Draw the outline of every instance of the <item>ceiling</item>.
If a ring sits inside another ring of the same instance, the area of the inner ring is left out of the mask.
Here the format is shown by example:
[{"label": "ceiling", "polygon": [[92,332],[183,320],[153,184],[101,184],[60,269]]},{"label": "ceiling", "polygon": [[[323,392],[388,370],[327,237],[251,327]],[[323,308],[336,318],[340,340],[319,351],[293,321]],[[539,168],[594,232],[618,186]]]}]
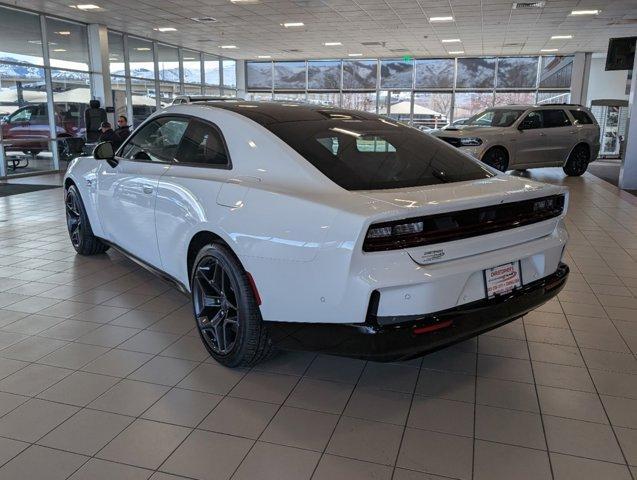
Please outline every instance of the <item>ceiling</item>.
[{"label": "ceiling", "polygon": [[[104,23],[110,28],[183,46],[240,59],[254,59],[261,55],[270,55],[274,59],[331,58],[347,57],[351,53],[361,53],[365,57],[443,56],[460,49],[465,55],[520,54],[538,54],[540,50],[557,48],[561,54],[579,51],[605,52],[610,37],[637,36],[637,0],[547,0],[542,8],[514,9],[512,0],[258,0],[253,4],[235,4],[228,0],[78,0],[83,3],[94,3],[103,8],[99,11],[84,12],[70,7],[74,0],[15,0],[10,4],[90,23]],[[593,16],[573,16],[569,13],[575,9],[601,9],[601,14]],[[429,23],[431,16],[453,16],[455,21],[443,23]],[[214,17],[217,22],[206,24],[195,22],[190,17]],[[286,28],[280,25],[285,22],[304,22],[304,27]],[[161,33],[152,30],[157,27],[176,27],[177,32]],[[551,35],[573,35],[571,40],[550,40]],[[237,49],[230,50],[220,49],[219,45],[237,45]],[[461,39],[461,43],[441,43],[442,39]],[[324,42],[341,42],[342,46],[325,47]],[[381,42],[366,46],[362,42]]]}]

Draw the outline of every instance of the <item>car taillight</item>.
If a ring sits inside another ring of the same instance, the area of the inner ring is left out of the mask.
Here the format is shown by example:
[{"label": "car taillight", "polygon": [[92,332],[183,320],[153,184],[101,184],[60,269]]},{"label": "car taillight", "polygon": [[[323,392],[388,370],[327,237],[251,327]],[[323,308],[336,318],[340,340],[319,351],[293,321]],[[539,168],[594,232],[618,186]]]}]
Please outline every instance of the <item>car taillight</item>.
[{"label": "car taillight", "polygon": [[363,245],[363,251],[369,252],[393,250],[421,246],[483,235],[543,221],[561,215],[564,209],[565,195],[554,195],[552,196],[495,205],[408,219],[372,224],[368,229]]}]

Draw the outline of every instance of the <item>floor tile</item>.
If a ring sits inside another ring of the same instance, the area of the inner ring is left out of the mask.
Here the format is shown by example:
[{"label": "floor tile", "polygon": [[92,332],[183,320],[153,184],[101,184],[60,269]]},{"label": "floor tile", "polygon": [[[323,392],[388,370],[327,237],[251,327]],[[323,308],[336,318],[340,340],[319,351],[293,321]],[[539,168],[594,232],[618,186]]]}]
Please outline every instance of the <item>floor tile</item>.
[{"label": "floor tile", "polygon": [[[225,480],[230,478],[254,443],[252,440],[200,430],[194,430],[188,437],[161,466],[161,471],[199,479]],[[262,472],[266,470],[262,468]]]},{"label": "floor tile", "polygon": [[551,480],[551,473],[548,456],[545,451],[535,450],[514,446],[476,440],[475,455],[474,480],[483,480],[509,479],[522,480]]},{"label": "floor tile", "polygon": [[397,463],[397,466],[405,468],[464,480],[471,478],[473,451],[473,439],[465,437],[432,432],[411,428],[406,428]]},{"label": "floor tile", "polygon": [[525,383],[494,379],[482,377],[478,377],[477,381],[476,400],[478,404],[488,405],[497,407],[534,412],[539,412],[535,385]]},{"label": "floor tile", "polygon": [[122,380],[110,389],[97,398],[88,405],[91,408],[117,413],[124,415],[137,416],[141,415],[144,411],[152,405],[168,391],[170,387],[130,380]]},{"label": "floor tile", "polygon": [[614,429],[623,452],[629,465],[637,466],[637,430],[619,427],[615,427]]},{"label": "floor tile", "polygon": [[175,385],[188,375],[198,364],[192,361],[168,357],[156,356],[131,374],[129,376],[130,379],[171,386]]},{"label": "floor tile", "polygon": [[75,454],[33,445],[14,458],[0,469],[0,480],[29,479],[64,480],[82,465],[88,458]]},{"label": "floor tile", "polygon": [[319,379],[355,384],[364,369],[365,362],[361,360],[325,355],[318,355],[309,367],[305,374],[306,376]]},{"label": "floor tile", "polygon": [[119,345],[121,349],[137,351],[152,354],[156,354],[165,349],[177,340],[180,336],[172,334],[143,330]]},{"label": "floor tile", "polygon": [[391,467],[330,455],[324,455],[321,459],[311,480],[366,480],[370,479],[379,480],[391,480],[392,476],[392,471]]},{"label": "floor tile", "polygon": [[271,443],[310,450],[323,451],[339,419],[337,415],[283,406],[271,421],[261,436],[260,440]]},{"label": "floor tile", "polygon": [[617,462],[622,462],[623,458],[610,426],[606,425],[548,416],[544,416],[544,422],[549,450],[553,452],[585,457],[604,461]]},{"label": "floor tile", "polygon": [[551,458],[552,462],[555,480],[568,480],[572,479],[585,480],[631,480],[630,472],[626,466],[620,465],[588,459],[559,454],[551,454]]},{"label": "floor tile", "polygon": [[78,371],[73,373],[54,385],[39,394],[38,397],[48,400],[79,406],[84,406],[94,400],[109,389],[119,381],[118,378]]},{"label": "floor tile", "polygon": [[68,319],[66,319],[47,329],[39,333],[41,337],[53,338],[61,340],[73,341],[86,334],[100,327],[100,324],[90,322],[86,322]]},{"label": "floor tile", "polygon": [[[177,448],[190,432],[188,428],[139,419],[131,424],[98,453],[96,457],[104,459],[150,469],[157,469],[170,454]],[[202,458],[211,455],[213,449],[206,449],[201,446],[192,453],[197,457]],[[201,455],[201,451],[205,451],[207,455]]]},{"label": "floor tile", "polygon": [[89,372],[120,377],[126,377],[152,358],[153,355],[116,349],[113,349],[100,356],[91,362],[82,367],[82,370]]},{"label": "floor tile", "polygon": [[538,386],[538,394],[542,411],[543,414],[556,416],[599,423],[608,423],[602,404],[597,394],[557,388]]},{"label": "floor tile", "polygon": [[94,458],[85,464],[75,473],[68,480],[147,480],[151,475],[153,471]]},{"label": "floor tile", "polygon": [[29,447],[29,443],[19,441],[5,438],[0,438],[0,465],[4,464],[10,460],[24,450]]},{"label": "floor tile", "polygon": [[396,459],[403,431],[402,427],[394,425],[347,417],[341,417],[325,452],[337,455],[387,465],[393,465]]},{"label": "floor tile", "polygon": [[414,391],[418,376],[418,369],[413,367],[394,364],[369,362],[366,366],[360,379],[358,386],[365,387],[397,391],[411,394]]},{"label": "floor tile", "polygon": [[606,396],[602,396],[601,398],[609,418],[612,425],[630,428],[637,429],[637,400],[627,398]]},{"label": "floor tile", "polygon": [[475,420],[475,437],[483,440],[538,449],[546,449],[546,445],[541,418],[539,414],[499,408],[481,405],[477,405]]},{"label": "floor tile", "polygon": [[304,377],[300,380],[286,401],[284,405],[329,413],[339,414],[342,413],[353,390],[353,386],[339,382],[327,381]]},{"label": "floor tile", "polygon": [[278,480],[286,478],[298,480],[309,480],[320,457],[320,453],[306,451],[288,447],[263,443],[258,442],[253,448],[239,467],[232,480],[251,480],[257,478],[264,480]]},{"label": "floor tile", "polygon": [[233,435],[250,438],[257,439],[265,429],[269,422],[273,418],[279,407],[274,404],[232,397],[225,397],[203,421],[198,428]]},{"label": "floor tile", "polygon": [[206,363],[198,366],[176,385],[179,387],[184,388],[222,395],[226,395],[243,377],[246,373],[244,370],[227,368],[220,365]]},{"label": "floor tile", "polygon": [[0,381],[0,391],[30,396],[34,396],[48,388],[70,374],[71,370],[43,365],[31,364],[6,377]]},{"label": "floor tile", "polygon": [[478,376],[491,378],[529,383],[533,383],[533,375],[531,367],[531,363],[527,360],[491,356],[487,355],[478,355]]},{"label": "floor tile", "polygon": [[30,362],[34,362],[48,354],[66,345],[68,342],[47,338],[37,337],[33,336],[12,345],[0,351],[0,355],[1,357]]},{"label": "floor tile", "polygon": [[289,375],[274,374],[261,372],[252,371],[245,375],[236,385],[230,393],[231,396],[279,404],[282,404],[300,379],[300,377]]},{"label": "floor tile", "polygon": [[44,437],[38,441],[38,444],[58,449],[91,456],[95,454],[127,427],[134,419],[130,417],[92,410],[82,409]]},{"label": "floor tile", "polygon": [[410,407],[412,398],[411,394],[387,390],[380,390],[373,388],[357,387],[352,394],[343,415],[375,421],[405,425]]},{"label": "floor tile", "polygon": [[63,422],[77,411],[77,407],[70,406],[38,399],[31,399],[18,407],[0,419],[0,435],[14,439],[29,442],[34,442],[46,434],[51,430]]},{"label": "floor tile", "polygon": [[471,403],[448,400],[429,397],[423,397],[416,395],[413,400],[408,422],[407,424],[411,427],[456,435],[473,436],[474,413],[474,405]]},{"label": "floor tile", "polygon": [[223,397],[220,396],[197,391],[173,388],[142,414],[142,418],[151,420],[191,427],[195,427],[216,407]]},{"label": "floor tile", "polygon": [[102,326],[81,336],[76,340],[81,343],[114,348],[139,332],[139,330],[130,328],[113,325],[102,325]]},{"label": "floor tile", "polygon": [[415,391],[419,394],[423,395],[468,402],[473,402],[475,395],[475,389],[476,379],[474,375],[462,374],[451,372],[421,369],[419,375]]},{"label": "floor tile", "polygon": [[45,356],[38,360],[39,363],[54,366],[70,369],[79,369],[102,355],[109,350],[104,347],[74,343],[68,343],[67,345]]}]

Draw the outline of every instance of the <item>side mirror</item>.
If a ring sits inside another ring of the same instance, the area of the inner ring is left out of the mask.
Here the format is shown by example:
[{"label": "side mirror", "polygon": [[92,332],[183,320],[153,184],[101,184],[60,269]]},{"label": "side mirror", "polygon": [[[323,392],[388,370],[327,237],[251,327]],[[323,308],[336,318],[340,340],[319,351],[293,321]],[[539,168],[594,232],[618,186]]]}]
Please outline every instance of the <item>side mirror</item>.
[{"label": "side mirror", "polygon": [[112,143],[108,141],[100,143],[95,147],[93,151],[93,155],[96,160],[106,160],[111,167],[115,167],[118,163],[115,157],[115,153],[114,148]]}]

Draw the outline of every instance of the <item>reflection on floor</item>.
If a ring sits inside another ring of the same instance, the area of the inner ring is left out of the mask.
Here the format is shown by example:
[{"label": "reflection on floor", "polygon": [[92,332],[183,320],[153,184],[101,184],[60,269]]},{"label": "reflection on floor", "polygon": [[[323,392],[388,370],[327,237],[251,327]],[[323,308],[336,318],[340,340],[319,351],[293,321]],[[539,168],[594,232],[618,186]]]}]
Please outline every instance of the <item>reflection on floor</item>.
[{"label": "reflection on floor", "polygon": [[567,221],[571,239],[565,259],[573,271],[565,290],[555,299],[520,320],[462,344],[410,362],[383,364],[305,353],[284,353],[251,370],[227,370],[209,360],[196,334],[188,299],[114,252],[91,258],[76,257],[66,235],[60,190],[44,191],[0,198],[0,479],[132,478],[160,480],[190,478],[323,480],[544,479],[630,479],[637,471],[637,199],[588,174],[580,178],[565,178],[559,168],[531,172],[529,177],[570,186],[572,193]]}]

